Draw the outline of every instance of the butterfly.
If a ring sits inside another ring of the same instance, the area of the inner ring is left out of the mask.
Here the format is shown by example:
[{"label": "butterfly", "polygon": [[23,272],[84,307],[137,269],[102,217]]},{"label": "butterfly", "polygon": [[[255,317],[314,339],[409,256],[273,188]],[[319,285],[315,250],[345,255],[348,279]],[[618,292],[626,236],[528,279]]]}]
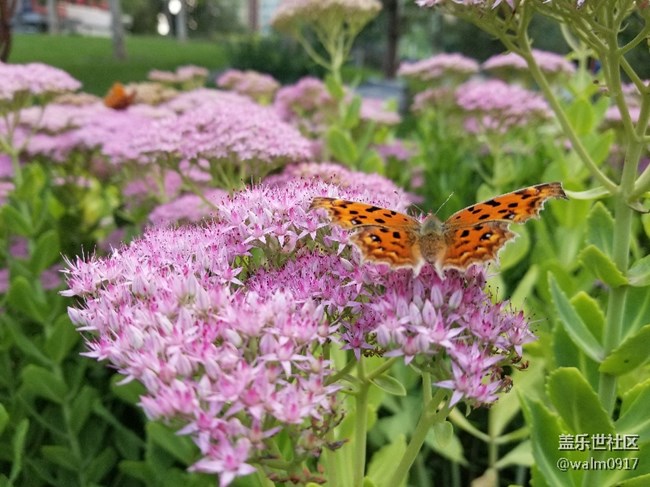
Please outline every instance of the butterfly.
[{"label": "butterfly", "polygon": [[431,263],[439,271],[449,268],[465,270],[471,265],[496,261],[499,250],[517,235],[509,230],[510,223],[521,223],[538,216],[546,201],[553,198],[568,199],[560,182],[551,182],[523,188],[470,206],[455,213],[443,222],[430,213],[422,223],[411,216],[368,204],[326,197],[313,198],[310,208],[326,210],[332,222],[344,228],[356,230],[350,239],[361,252],[363,260],[388,263],[392,268],[411,267],[418,274],[425,263]]},{"label": "butterfly", "polygon": [[117,110],[121,110],[125,109],[132,104],[136,96],[136,92],[127,93],[123,84],[119,82],[115,82],[109,90],[104,99],[104,106]]}]

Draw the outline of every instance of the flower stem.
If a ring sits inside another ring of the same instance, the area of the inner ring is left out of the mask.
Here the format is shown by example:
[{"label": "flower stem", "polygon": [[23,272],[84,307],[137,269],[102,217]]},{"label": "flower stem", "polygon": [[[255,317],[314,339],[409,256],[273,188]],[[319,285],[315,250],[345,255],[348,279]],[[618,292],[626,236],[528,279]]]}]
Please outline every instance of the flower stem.
[{"label": "flower stem", "polygon": [[448,401],[436,411],[436,409],[447,393],[445,389],[438,389],[431,400],[425,403],[419,420],[413,432],[412,436],[405,452],[389,481],[386,485],[393,486],[402,485],[408,475],[410,469],[421,450],[429,430],[436,422],[447,417],[449,412]]},{"label": "flower stem", "polygon": [[533,79],[535,80],[555,114],[565,135],[569,138],[574,149],[587,168],[598,181],[601,182],[610,193],[614,193],[617,189],[616,184],[607,177],[597,166],[587,151],[579,137],[573,128],[565,112],[550,86],[546,78],[537,64],[534,59],[530,43],[524,33],[519,38],[518,46],[507,38],[501,38],[505,45],[512,50],[519,53],[526,61]]},{"label": "flower stem", "polygon": [[353,486],[360,487],[363,485],[363,480],[365,471],[366,457],[367,423],[368,394],[371,383],[365,376],[365,367],[363,357],[358,362],[357,368],[358,372],[358,378],[361,383],[358,393],[355,398],[356,407],[355,414],[354,460],[353,471]]}]

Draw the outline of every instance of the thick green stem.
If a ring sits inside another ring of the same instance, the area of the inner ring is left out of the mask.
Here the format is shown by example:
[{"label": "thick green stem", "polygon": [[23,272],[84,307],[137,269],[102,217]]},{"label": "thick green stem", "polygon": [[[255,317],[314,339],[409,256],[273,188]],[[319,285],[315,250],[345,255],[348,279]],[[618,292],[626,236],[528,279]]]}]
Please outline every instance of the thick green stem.
[{"label": "thick green stem", "polygon": [[519,40],[519,45],[514,45],[507,37],[501,40],[512,50],[519,53],[527,62],[531,75],[538,85],[555,114],[565,136],[567,136],[571,142],[572,146],[582,161],[596,179],[604,185],[607,190],[613,193],[617,190],[617,185],[606,176],[597,166],[587,151],[573,127],[560,103],[543,73],[533,58],[531,47],[528,39],[523,36]]},{"label": "thick green stem", "polygon": [[393,486],[401,485],[407,477],[410,469],[421,450],[429,430],[435,423],[444,419],[449,415],[449,407],[447,402],[436,411],[436,409],[446,395],[448,391],[439,388],[431,400],[425,402],[421,416],[414,430],[410,441],[404,454],[389,481],[386,485]]},{"label": "thick green stem", "polygon": [[365,375],[365,367],[363,358],[358,361],[358,378],[361,384],[358,394],[356,396],[354,446],[353,485],[356,487],[362,487],[365,472],[366,458],[367,422],[368,398],[368,394],[371,384],[367,379]]}]

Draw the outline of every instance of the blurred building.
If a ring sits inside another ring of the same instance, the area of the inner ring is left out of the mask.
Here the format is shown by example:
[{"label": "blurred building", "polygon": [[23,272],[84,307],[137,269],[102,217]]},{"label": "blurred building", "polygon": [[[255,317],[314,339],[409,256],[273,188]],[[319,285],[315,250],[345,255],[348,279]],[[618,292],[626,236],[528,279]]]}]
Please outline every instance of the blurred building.
[{"label": "blurred building", "polygon": [[268,34],[271,29],[270,22],[275,11],[282,0],[241,0],[240,9],[239,11],[241,22],[248,27],[251,31],[258,32],[262,34]]},{"label": "blurred building", "polygon": [[[56,2],[56,9],[59,25],[59,31],[84,35],[107,37],[111,36],[111,16],[107,0],[68,0]],[[20,0],[14,21],[15,29],[19,31],[47,31],[47,9],[46,0]],[[130,24],[131,20],[129,16],[123,16],[124,24]]]}]

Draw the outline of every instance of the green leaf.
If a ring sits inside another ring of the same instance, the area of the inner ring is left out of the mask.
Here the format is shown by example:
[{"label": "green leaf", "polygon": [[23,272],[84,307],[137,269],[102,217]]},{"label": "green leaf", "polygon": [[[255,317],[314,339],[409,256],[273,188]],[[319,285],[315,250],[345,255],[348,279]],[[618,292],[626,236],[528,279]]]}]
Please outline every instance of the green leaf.
[{"label": "green leaf", "polygon": [[650,483],[650,474],[641,475],[630,479],[620,481],[616,483],[616,487],[647,487]]},{"label": "green leaf", "polygon": [[444,420],[446,421],[438,422],[434,423],[432,428],[433,434],[435,438],[435,442],[439,448],[446,448],[455,437],[454,432],[453,426],[450,421]]},{"label": "green leaf", "polygon": [[614,227],[614,220],[608,209],[602,203],[597,202],[593,207],[587,218],[588,231],[587,234],[587,242],[594,245],[598,248],[606,255],[612,255]]},{"label": "green leaf", "polygon": [[0,403],[0,436],[1,436],[5,429],[8,423],[9,419],[9,415],[6,409],[2,403]]},{"label": "green leaf", "polygon": [[572,472],[562,473],[557,467],[557,461],[562,457],[570,457],[575,456],[573,452],[558,451],[559,439],[560,435],[567,433],[561,428],[559,417],[555,414],[539,400],[534,400],[524,395],[519,394],[525,419],[531,430],[531,445],[536,467],[542,475],[547,484],[553,486],[576,485],[572,481]]},{"label": "green leaf", "polygon": [[349,134],[336,127],[330,127],[326,135],[326,139],[327,147],[334,157],[339,161],[349,166],[353,166],[359,156],[356,147]]},{"label": "green leaf", "polygon": [[598,187],[583,191],[577,191],[565,190],[565,192],[570,199],[585,200],[592,200],[599,199],[605,197],[610,196],[610,192],[606,188],[602,186],[598,186]]},{"label": "green leaf", "polygon": [[80,433],[93,410],[93,403],[98,399],[99,395],[97,390],[89,386],[83,386],[80,392],[75,397],[70,407],[70,429],[76,434]]},{"label": "green leaf", "polygon": [[525,227],[521,226],[513,227],[510,229],[518,236],[515,240],[507,245],[505,247],[499,254],[499,267],[501,271],[512,268],[523,260],[530,250],[530,239],[529,234]]},{"label": "green leaf", "polygon": [[594,163],[599,165],[605,161],[610,154],[612,145],[615,139],[615,133],[612,129],[604,131],[600,131],[597,133],[593,133],[588,136],[583,138],[583,142]]},{"label": "green leaf", "polygon": [[2,220],[5,224],[9,232],[26,237],[32,235],[34,228],[29,216],[23,215],[15,208],[9,205],[4,205],[1,210],[1,214]]},{"label": "green leaf", "polygon": [[37,275],[49,267],[60,258],[60,247],[58,233],[54,230],[48,230],[38,237],[33,251],[31,254],[30,269]]},{"label": "green leaf", "polygon": [[330,74],[326,76],[324,81],[327,89],[330,95],[337,100],[342,100],[345,95],[345,91],[342,83],[338,81]]},{"label": "green leaf", "polygon": [[599,305],[598,301],[583,291],[580,291],[570,300],[571,304],[587,326],[597,339],[601,339],[603,335],[603,331],[605,326],[605,315]]},{"label": "green leaf", "polygon": [[46,445],[41,448],[41,450],[44,456],[53,463],[71,471],[80,471],[81,467],[79,459],[75,458],[68,447],[55,445]]},{"label": "green leaf", "polygon": [[584,353],[595,361],[599,362],[603,359],[604,352],[603,348],[582,320],[565,295],[559,287],[554,277],[549,274],[549,285],[553,301],[563,327],[572,340]]},{"label": "green leaf", "polygon": [[118,456],[113,448],[107,447],[91,461],[85,470],[87,480],[100,486],[102,480],[107,474],[113,470],[118,459]]},{"label": "green leaf", "polygon": [[583,136],[591,134],[594,130],[595,116],[590,101],[582,97],[580,98],[576,98],[566,110],[566,114],[571,125],[579,136]]},{"label": "green leaf", "polygon": [[37,346],[34,340],[24,334],[24,328],[21,323],[14,320],[9,315],[0,316],[0,324],[6,329],[14,344],[25,356],[43,364],[48,364],[49,362],[47,357]]},{"label": "green leaf", "polygon": [[523,308],[525,301],[531,295],[536,284],[540,276],[540,267],[536,264],[532,264],[528,269],[524,277],[519,280],[517,286],[512,294],[511,301],[515,308],[517,309]]},{"label": "green leaf", "polygon": [[359,96],[355,96],[350,103],[347,108],[344,115],[342,122],[342,126],[346,129],[350,130],[358,126],[360,118],[360,111],[362,102],[362,98]]},{"label": "green leaf", "polygon": [[406,450],[406,441],[404,435],[400,434],[394,438],[391,443],[382,447],[373,455],[367,470],[367,477],[376,485],[380,487],[400,487],[406,485],[406,478],[397,486],[389,486],[387,482],[389,481],[397,466],[397,459],[401,458],[404,454]]},{"label": "green leaf", "polygon": [[386,374],[381,375],[371,380],[372,383],[380,389],[389,394],[397,396],[406,396],[406,390],[403,385],[403,384],[393,377]]},{"label": "green leaf", "polygon": [[579,255],[579,259],[584,267],[590,271],[610,287],[619,287],[627,284],[627,280],[624,274],[620,271],[612,260],[596,246],[592,244],[584,248]]},{"label": "green leaf", "polygon": [[636,333],[628,337],[615,349],[607,356],[600,366],[600,372],[615,375],[621,375],[627,373],[645,363],[650,359],[648,355],[648,343],[650,343],[650,324],[643,327]]},{"label": "green leaf", "polygon": [[650,437],[650,415],[648,415],[648,404],[650,404],[650,379],[646,379],[643,383],[638,384],[627,392],[622,399],[620,415],[615,424],[617,432],[623,434],[638,434],[641,439]]},{"label": "green leaf", "polygon": [[76,330],[74,326],[71,322],[67,314],[62,314],[57,319],[52,326],[51,331],[44,345],[44,349],[48,356],[57,364],[61,364],[69,353],[80,340],[80,335]]},{"label": "green leaf", "polygon": [[23,313],[32,319],[40,323],[45,323],[49,307],[46,302],[42,300],[42,296],[33,289],[29,281],[23,276],[17,276],[10,284],[7,296],[8,302],[12,308]]},{"label": "green leaf", "polygon": [[12,439],[12,444],[13,462],[9,479],[12,481],[16,480],[21,471],[24,457],[26,438],[29,427],[29,422],[27,419],[23,419],[16,427]]},{"label": "green leaf", "polygon": [[384,162],[379,154],[375,150],[370,150],[365,152],[363,157],[359,165],[359,170],[363,172],[369,173],[384,174],[385,168]]},{"label": "green leaf", "polygon": [[188,436],[179,436],[169,428],[159,423],[153,422],[149,422],[146,426],[147,433],[154,443],[160,446],[164,450],[188,467],[196,458],[198,450],[196,446]]},{"label": "green leaf", "polygon": [[615,430],[610,418],[600,402],[598,395],[577,368],[568,367],[554,370],[549,375],[547,383],[547,393],[557,411],[572,433],[577,434],[614,434]]},{"label": "green leaf", "polygon": [[502,469],[506,467],[515,465],[529,467],[534,463],[534,460],[532,452],[531,441],[527,440],[520,443],[497,461],[494,468]]},{"label": "green leaf", "polygon": [[67,392],[67,386],[59,377],[49,370],[29,363],[22,372],[23,387],[28,391],[36,395],[50,400],[60,405]]},{"label": "green leaf", "polygon": [[636,287],[641,287],[650,286],[650,254],[636,261],[628,271],[627,275],[629,284]]}]

